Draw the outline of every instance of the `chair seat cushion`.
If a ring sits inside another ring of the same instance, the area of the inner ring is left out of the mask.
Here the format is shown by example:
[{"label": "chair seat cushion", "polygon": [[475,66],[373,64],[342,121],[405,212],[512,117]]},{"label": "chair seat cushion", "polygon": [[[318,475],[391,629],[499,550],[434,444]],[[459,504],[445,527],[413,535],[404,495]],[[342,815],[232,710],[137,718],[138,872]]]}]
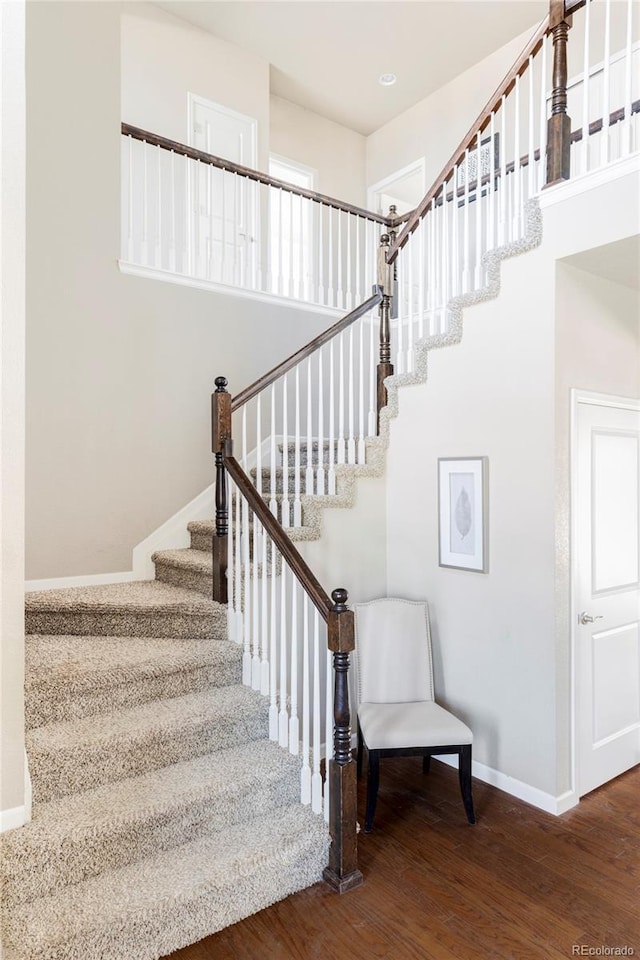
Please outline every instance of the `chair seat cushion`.
[{"label": "chair seat cushion", "polygon": [[418,702],[386,703],[376,703],[366,702],[361,704],[358,711],[358,718],[365,743],[369,749],[388,749],[430,747],[471,744],[473,740],[473,734],[469,727],[448,711],[432,701],[420,701]]}]

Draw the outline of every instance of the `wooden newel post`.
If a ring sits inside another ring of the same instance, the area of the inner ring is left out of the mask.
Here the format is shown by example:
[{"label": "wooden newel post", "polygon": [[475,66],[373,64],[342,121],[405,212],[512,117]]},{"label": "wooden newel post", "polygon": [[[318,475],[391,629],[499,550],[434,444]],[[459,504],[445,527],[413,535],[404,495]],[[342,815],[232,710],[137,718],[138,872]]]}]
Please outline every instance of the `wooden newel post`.
[{"label": "wooden newel post", "polygon": [[379,306],[380,326],[380,347],[379,362],[377,368],[377,430],[379,434],[380,418],[380,411],[387,403],[387,392],[384,382],[385,378],[393,374],[394,370],[391,360],[390,324],[393,289],[393,266],[386,261],[390,242],[389,234],[383,234],[380,238],[380,245],[378,251],[378,284],[382,290],[382,299]]},{"label": "wooden newel post", "polygon": [[571,121],[567,113],[567,52],[568,34],[571,24],[571,16],[565,15],[565,0],[551,0],[549,24],[553,40],[553,81],[551,115],[548,121],[547,142],[547,167],[546,186],[570,179],[570,153]]},{"label": "wooden newel post", "polygon": [[328,865],[323,874],[325,881],[336,891],[343,893],[362,884],[363,878],[357,863],[357,795],[356,764],[351,754],[351,723],[348,686],[349,656],[355,646],[354,613],[347,608],[348,593],[343,589],[335,589],[332,594],[334,605],[328,616],[328,645],[333,654],[333,662],[335,678],[334,715],[334,756],[328,762],[327,776],[329,780],[331,845]]},{"label": "wooden newel post", "polygon": [[212,449],[215,456],[215,504],[216,508],[215,523],[215,530],[212,543],[213,577],[212,596],[214,600],[226,604],[228,600],[227,587],[227,560],[229,511],[227,479],[223,456],[232,454],[231,401],[231,395],[226,391],[227,381],[223,376],[215,379],[216,390],[212,395]]}]

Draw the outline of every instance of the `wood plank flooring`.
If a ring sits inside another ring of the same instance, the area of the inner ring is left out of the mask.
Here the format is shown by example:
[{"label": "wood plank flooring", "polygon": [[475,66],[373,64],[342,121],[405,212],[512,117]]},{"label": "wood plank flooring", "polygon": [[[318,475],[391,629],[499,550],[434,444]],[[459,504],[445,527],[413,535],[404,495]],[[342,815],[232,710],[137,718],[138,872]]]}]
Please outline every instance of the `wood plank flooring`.
[{"label": "wood plank flooring", "polygon": [[[574,956],[606,956],[602,948],[628,948],[626,955],[640,955],[640,766],[596,791],[561,818],[548,815],[474,779],[476,826],[468,826],[459,794],[456,771],[433,760],[429,776],[423,776],[419,758],[383,762],[376,823],[372,835],[360,835],[359,853],[366,884],[340,898],[321,883],[171,956],[171,960],[433,960],[557,960]],[[364,813],[364,783],[360,784],[360,813]]]}]

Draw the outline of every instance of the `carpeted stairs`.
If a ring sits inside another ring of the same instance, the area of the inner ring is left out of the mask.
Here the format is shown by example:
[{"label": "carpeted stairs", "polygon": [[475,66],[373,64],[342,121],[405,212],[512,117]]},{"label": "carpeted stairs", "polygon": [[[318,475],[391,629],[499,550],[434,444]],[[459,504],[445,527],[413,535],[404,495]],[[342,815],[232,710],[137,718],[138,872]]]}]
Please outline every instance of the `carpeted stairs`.
[{"label": "carpeted stairs", "polygon": [[267,739],[267,701],[241,683],[241,648],[226,639],[227,609],[211,601],[211,524],[192,524],[192,549],[158,554],[156,581],[32,593],[27,596],[27,745],[34,796],[33,822],[0,837],[4,955],[14,960],[154,960],[220,929],[317,881],[328,860],[328,832],[324,820],[299,803],[300,766],[298,760]]}]

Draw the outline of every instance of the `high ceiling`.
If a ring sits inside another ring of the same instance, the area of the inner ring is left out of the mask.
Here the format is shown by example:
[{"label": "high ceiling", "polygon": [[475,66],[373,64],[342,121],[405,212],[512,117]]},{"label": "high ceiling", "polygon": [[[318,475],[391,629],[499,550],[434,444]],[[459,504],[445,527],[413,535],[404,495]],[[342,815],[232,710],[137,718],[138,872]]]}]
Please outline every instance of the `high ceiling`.
[{"label": "high ceiling", "polygon": [[[271,92],[367,135],[524,31],[532,31],[548,10],[548,0],[194,0],[159,0],[158,6],[226,40],[256,54],[271,63]],[[396,73],[397,83],[385,88],[377,82],[380,74]]]}]

